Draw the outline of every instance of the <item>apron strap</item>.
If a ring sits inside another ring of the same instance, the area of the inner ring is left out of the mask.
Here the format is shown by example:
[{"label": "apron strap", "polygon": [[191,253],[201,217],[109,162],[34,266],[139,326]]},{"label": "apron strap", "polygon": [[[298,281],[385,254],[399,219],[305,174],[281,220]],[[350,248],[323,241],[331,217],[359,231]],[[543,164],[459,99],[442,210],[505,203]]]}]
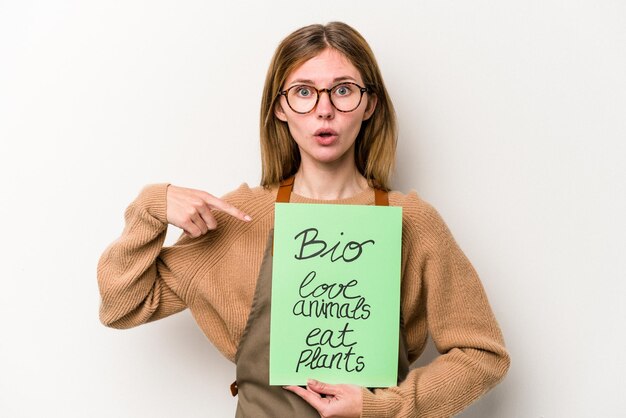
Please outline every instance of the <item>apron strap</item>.
[{"label": "apron strap", "polygon": [[291,194],[293,187],[295,175],[288,178],[282,181],[278,190],[276,200],[277,203],[289,203]]},{"label": "apron strap", "polygon": [[[290,199],[291,193],[293,189],[294,180],[295,176],[292,176],[282,181],[277,192],[276,201],[278,203],[289,203]],[[388,192],[384,190],[376,188],[374,189],[375,195],[375,206],[389,206]]]},{"label": "apron strap", "polygon": [[375,196],[375,205],[378,206],[389,206],[389,203],[388,192],[377,188],[375,190],[374,188]]}]

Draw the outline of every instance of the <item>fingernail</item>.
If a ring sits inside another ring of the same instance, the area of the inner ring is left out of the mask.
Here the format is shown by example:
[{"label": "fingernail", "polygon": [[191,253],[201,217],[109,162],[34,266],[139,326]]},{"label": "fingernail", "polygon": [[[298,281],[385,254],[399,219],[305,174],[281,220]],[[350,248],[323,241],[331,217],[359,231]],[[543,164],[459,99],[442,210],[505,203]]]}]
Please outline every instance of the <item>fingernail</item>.
[{"label": "fingernail", "polygon": [[307,382],[308,385],[316,385],[318,382],[316,380],[312,379],[308,379]]},{"label": "fingernail", "polygon": [[244,220],[249,221],[253,220],[252,219],[249,215],[245,215],[244,218]]}]

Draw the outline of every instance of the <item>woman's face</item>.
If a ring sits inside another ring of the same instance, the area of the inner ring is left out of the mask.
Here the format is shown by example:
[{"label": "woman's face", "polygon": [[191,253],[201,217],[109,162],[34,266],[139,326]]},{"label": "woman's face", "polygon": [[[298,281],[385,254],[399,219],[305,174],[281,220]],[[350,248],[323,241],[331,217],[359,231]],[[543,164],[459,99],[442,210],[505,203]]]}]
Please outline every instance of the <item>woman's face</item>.
[{"label": "woman's face", "polygon": [[[335,166],[345,164],[354,164],[354,144],[362,123],[372,115],[376,104],[376,97],[364,92],[360,105],[353,111],[345,113],[337,110],[331,103],[327,92],[321,92],[316,108],[306,114],[295,113],[288,105],[285,96],[281,96],[280,102],[275,111],[276,118],[287,123],[291,134],[300,149],[302,164],[324,165]],[[363,87],[364,83],[358,70],[344,55],[333,49],[326,49],[318,55],[308,60],[289,75],[282,89],[286,90],[295,85],[307,85],[319,89],[330,88],[342,82],[353,82]],[[357,90],[351,94],[359,94]]]}]

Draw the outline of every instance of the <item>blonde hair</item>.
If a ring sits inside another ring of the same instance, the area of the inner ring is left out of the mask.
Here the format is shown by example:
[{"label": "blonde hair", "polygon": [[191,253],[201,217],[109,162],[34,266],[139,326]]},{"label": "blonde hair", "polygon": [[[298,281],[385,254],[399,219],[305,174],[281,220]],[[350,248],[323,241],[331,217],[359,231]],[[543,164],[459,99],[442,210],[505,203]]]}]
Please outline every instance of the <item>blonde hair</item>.
[{"label": "blonde hair", "polygon": [[262,168],[261,185],[267,188],[295,174],[300,166],[300,155],[299,150],[289,131],[287,123],[280,120],[274,115],[274,110],[278,103],[278,93],[290,73],[306,61],[316,56],[326,49],[331,48],[341,53],[357,68],[370,95],[375,95],[377,99],[376,107],[371,117],[363,122],[355,143],[355,162],[357,168],[373,187],[389,190],[390,177],[394,167],[397,136],[397,127],[394,109],[385,87],[377,62],[371,49],[364,38],[353,28],[343,22],[331,22],[326,25],[316,24],[300,28],[286,37],[278,46],[271,61],[266,77],[261,106],[260,123],[260,133]]}]

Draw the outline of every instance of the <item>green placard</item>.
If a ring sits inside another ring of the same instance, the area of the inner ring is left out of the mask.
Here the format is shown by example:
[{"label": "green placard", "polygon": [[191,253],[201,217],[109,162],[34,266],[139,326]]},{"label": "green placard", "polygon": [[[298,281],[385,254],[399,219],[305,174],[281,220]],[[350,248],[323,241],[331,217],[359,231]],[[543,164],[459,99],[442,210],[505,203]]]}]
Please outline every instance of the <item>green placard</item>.
[{"label": "green placard", "polygon": [[272,288],[270,344],[270,385],[304,385],[309,377],[330,383],[347,383],[370,387],[386,387],[397,385],[399,322],[402,209],[398,207],[374,206],[277,203],[275,207],[275,219]]}]

